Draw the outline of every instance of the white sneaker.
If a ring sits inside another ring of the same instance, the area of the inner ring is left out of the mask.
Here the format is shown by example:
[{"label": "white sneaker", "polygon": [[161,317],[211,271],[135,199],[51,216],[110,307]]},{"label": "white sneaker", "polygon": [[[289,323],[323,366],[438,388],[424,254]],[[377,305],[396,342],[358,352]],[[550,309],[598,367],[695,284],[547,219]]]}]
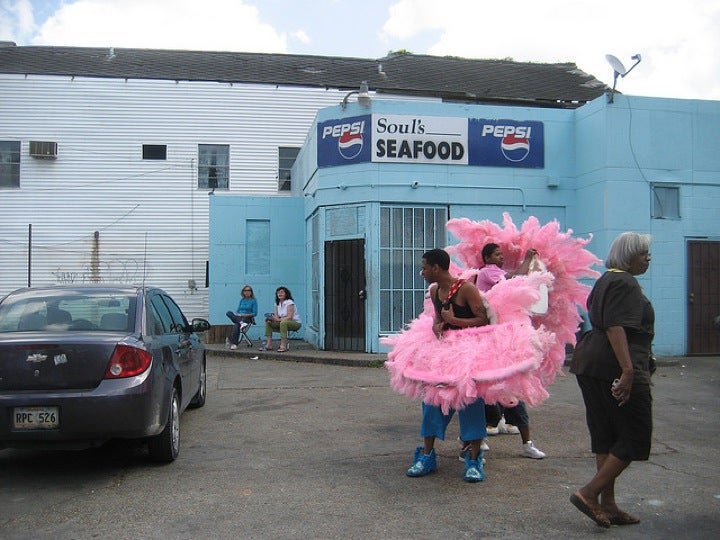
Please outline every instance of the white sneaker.
[{"label": "white sneaker", "polygon": [[[470,451],[470,447],[469,443],[464,444],[461,438],[458,436],[458,440],[463,446],[459,455],[459,461],[465,462],[465,454]],[[481,452],[489,451],[489,447],[486,442],[486,439],[483,439],[480,448]],[[485,464],[487,459],[483,458],[481,463]]]},{"label": "white sneaker", "polygon": [[519,428],[513,425],[506,423],[504,417],[499,422],[497,427],[500,434],[519,434],[520,432]]},{"label": "white sneaker", "polygon": [[492,436],[494,436],[499,434],[499,425],[494,427],[488,426],[486,427],[487,435]]},{"label": "white sneaker", "polygon": [[237,349],[237,345],[236,344],[232,344],[230,347],[231,350],[235,350]]},{"label": "white sneaker", "polygon": [[534,459],[541,459],[547,456],[546,454],[535,447],[532,441],[528,441],[522,445],[522,452],[523,456]]}]

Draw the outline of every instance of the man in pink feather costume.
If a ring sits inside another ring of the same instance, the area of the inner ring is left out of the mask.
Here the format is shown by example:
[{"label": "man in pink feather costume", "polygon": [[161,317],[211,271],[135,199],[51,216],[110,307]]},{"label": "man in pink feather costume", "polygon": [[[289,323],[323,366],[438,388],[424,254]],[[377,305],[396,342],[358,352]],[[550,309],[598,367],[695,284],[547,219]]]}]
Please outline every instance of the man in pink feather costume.
[{"label": "man in pink feather costume", "polygon": [[[450,257],[443,249],[433,249],[423,254],[421,275],[430,284],[429,295],[434,307],[433,333],[438,340],[442,340],[445,334],[464,328],[484,326],[489,323],[485,306],[477,288],[470,283],[452,276],[449,271]],[[444,440],[446,429],[455,411],[451,409],[444,413],[439,406],[423,403],[422,408],[422,421],[420,434],[423,438],[423,445],[416,448],[412,467],[407,470],[407,475],[413,477],[425,476],[437,468],[434,446],[436,438]],[[484,479],[482,460],[481,444],[486,434],[484,408],[485,404],[481,397],[458,411],[461,437],[468,443],[469,450],[465,453],[465,467],[464,480],[468,482],[478,482]]]},{"label": "man in pink feather costume", "polygon": [[[584,307],[590,287],[579,282],[582,277],[595,278],[600,274],[590,268],[601,261],[584,248],[592,239],[572,238],[572,231],[560,232],[557,220],[541,226],[536,217],[529,217],[519,230],[505,213],[502,227],[488,220],[477,222],[464,218],[450,220],[446,228],[461,242],[446,249],[461,265],[450,265],[449,273],[471,280],[483,265],[481,250],[484,245],[493,242],[501,246],[508,268],[518,268],[529,248],[537,249],[546,271],[502,281],[482,296],[491,324],[449,332],[439,341],[433,332],[434,316],[432,303],[426,302],[426,310],[398,333],[383,339],[383,343],[391,347],[386,364],[393,389],[412,398],[421,398],[424,403],[439,406],[445,414],[451,409],[460,410],[481,397],[487,402],[513,406],[521,400],[531,406],[537,406],[549,397],[546,388],[562,370],[566,354],[566,344],[574,345],[579,321],[578,306]],[[548,287],[548,307],[546,313],[532,316],[532,308],[540,298],[540,287]]]}]

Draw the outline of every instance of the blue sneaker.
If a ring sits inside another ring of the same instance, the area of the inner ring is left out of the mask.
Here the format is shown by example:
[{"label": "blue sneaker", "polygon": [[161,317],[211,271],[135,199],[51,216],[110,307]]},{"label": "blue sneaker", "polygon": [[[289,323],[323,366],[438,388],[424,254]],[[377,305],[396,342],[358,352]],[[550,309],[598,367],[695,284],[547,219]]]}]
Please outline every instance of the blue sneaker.
[{"label": "blue sneaker", "polygon": [[485,476],[484,473],[482,451],[477,460],[471,460],[469,451],[465,456],[465,465],[464,481],[473,483],[483,481]]},{"label": "blue sneaker", "polygon": [[436,470],[437,469],[436,456],[435,450],[433,449],[430,454],[426,455],[423,452],[423,447],[421,446],[416,448],[413,460],[414,464],[407,470],[406,475],[412,477],[417,477],[424,476]]}]

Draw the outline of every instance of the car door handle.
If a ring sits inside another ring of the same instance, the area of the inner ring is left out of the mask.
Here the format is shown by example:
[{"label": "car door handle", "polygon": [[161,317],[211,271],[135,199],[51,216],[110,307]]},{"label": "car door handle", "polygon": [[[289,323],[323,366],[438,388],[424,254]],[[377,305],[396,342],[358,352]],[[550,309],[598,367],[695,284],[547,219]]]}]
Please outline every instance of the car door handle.
[{"label": "car door handle", "polygon": [[180,354],[191,348],[191,343],[188,341],[180,341],[177,348],[175,351],[175,354]]}]

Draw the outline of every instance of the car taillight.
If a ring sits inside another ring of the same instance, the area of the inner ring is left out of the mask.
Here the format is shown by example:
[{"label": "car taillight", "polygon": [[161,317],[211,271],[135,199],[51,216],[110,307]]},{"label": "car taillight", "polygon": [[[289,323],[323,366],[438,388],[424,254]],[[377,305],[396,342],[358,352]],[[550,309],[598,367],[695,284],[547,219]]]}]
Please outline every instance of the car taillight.
[{"label": "car taillight", "polygon": [[113,379],[130,377],[135,376],[145,371],[151,365],[152,355],[148,352],[138,348],[127,345],[119,344],[115,349],[104,376],[105,379]]}]

